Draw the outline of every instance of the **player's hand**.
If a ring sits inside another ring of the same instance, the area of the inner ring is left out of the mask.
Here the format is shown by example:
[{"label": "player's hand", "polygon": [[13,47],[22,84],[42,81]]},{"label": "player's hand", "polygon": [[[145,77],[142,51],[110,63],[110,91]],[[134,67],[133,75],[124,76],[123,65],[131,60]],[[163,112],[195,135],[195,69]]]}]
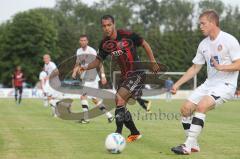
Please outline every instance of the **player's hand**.
[{"label": "player's hand", "polygon": [[76,72],[73,72],[72,74],[72,78],[75,79],[76,79]]},{"label": "player's hand", "polygon": [[151,65],[152,72],[156,74],[157,73],[160,71],[160,68],[157,62],[152,62]]},{"label": "player's hand", "polygon": [[101,79],[101,83],[104,85],[107,84],[107,80],[106,77],[102,77]]},{"label": "player's hand", "polygon": [[86,69],[80,66],[79,66],[77,71],[79,75],[80,74],[83,73],[85,70],[86,72]]},{"label": "player's hand", "polygon": [[78,66],[73,69],[72,78],[75,79],[76,79],[77,72],[78,68]]},{"label": "player's hand", "polygon": [[174,84],[171,89],[170,91],[172,94],[176,94],[178,89],[178,86]]},{"label": "player's hand", "polygon": [[222,68],[222,65],[219,65],[217,61],[212,57],[211,58],[211,63],[216,70],[220,71],[224,70]]}]

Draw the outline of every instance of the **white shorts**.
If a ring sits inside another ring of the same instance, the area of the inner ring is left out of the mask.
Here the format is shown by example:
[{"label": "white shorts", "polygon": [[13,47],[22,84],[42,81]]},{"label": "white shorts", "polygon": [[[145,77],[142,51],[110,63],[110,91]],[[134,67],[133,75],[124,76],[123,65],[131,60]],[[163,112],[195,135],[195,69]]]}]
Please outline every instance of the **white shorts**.
[{"label": "white shorts", "polygon": [[83,83],[83,87],[88,87],[98,89],[99,87],[98,81],[86,81]]},{"label": "white shorts", "polygon": [[193,92],[188,99],[188,100],[197,105],[203,97],[204,96],[211,96],[215,100],[215,104],[218,105],[222,104],[227,101],[232,99],[234,96],[234,95],[236,88],[230,84],[222,82],[214,83],[205,82],[196,89]]}]

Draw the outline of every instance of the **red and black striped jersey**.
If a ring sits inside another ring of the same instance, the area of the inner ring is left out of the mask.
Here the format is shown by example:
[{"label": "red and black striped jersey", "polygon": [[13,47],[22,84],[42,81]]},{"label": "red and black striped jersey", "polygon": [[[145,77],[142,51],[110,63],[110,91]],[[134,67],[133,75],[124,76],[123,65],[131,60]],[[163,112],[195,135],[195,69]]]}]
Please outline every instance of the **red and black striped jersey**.
[{"label": "red and black striped jersey", "polygon": [[118,63],[119,67],[120,67],[122,76],[126,76],[128,72],[136,70],[135,63],[140,61],[136,51],[137,47],[142,45],[143,39],[142,37],[141,37],[137,34],[133,32],[124,30],[117,30],[117,35],[116,39],[113,40],[108,37],[104,38],[101,42],[99,48],[99,52],[97,56],[97,58],[101,60],[105,60],[108,55],[111,55],[112,59],[113,60]]},{"label": "red and black striped jersey", "polygon": [[14,85],[19,87],[23,86],[24,79],[24,75],[23,72],[19,71],[15,71],[13,75],[12,74],[12,78],[14,81]]}]

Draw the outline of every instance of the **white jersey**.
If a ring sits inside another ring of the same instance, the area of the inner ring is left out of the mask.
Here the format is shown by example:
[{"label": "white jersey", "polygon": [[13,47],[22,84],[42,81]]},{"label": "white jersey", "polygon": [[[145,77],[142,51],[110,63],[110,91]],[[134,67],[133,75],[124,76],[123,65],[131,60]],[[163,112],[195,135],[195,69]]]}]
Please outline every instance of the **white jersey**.
[{"label": "white jersey", "polygon": [[[88,45],[84,51],[82,48],[79,48],[76,53],[77,59],[80,63],[83,67],[87,65],[96,59],[97,54],[95,49],[89,46]],[[82,80],[87,81],[98,82],[100,79],[98,75],[97,70],[96,68],[93,69],[85,71],[81,74],[81,79],[84,79]]]},{"label": "white jersey", "polygon": [[210,40],[210,37],[208,37],[201,41],[201,42],[198,47],[198,49],[196,55],[192,61],[195,64],[203,64],[207,63],[207,76],[206,82],[213,84],[216,83],[220,82],[230,84],[235,87],[237,86],[237,82],[239,71],[228,72],[220,71],[216,70],[213,66],[210,61],[211,57],[212,57],[221,65],[228,65],[232,63],[236,60],[240,59],[240,46],[238,40],[234,37],[226,32],[220,31],[220,32],[215,40]]},{"label": "white jersey", "polygon": [[51,73],[57,68],[55,63],[51,61],[49,63],[44,65],[44,70],[46,71],[48,76],[50,76]]},{"label": "white jersey", "polygon": [[[49,63],[44,65],[44,70],[46,71],[48,78],[50,76],[53,71],[57,68],[55,63],[51,61]],[[49,95],[47,96],[52,96],[56,93],[55,92],[50,85],[49,80],[47,80],[45,86],[45,92]]]}]

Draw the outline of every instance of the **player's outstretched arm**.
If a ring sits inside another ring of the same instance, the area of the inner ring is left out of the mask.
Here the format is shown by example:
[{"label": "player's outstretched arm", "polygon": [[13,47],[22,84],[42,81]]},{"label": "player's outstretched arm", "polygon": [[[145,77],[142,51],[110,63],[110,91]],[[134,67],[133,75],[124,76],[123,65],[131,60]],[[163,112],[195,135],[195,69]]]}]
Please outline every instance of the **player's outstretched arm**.
[{"label": "player's outstretched arm", "polygon": [[155,74],[156,73],[160,71],[160,69],[156,61],[151,48],[149,44],[144,40],[143,39],[142,47],[144,48],[149,59],[152,64],[152,70]]},{"label": "player's outstretched arm", "polygon": [[75,79],[79,69],[79,66],[75,66],[73,69],[72,77]]},{"label": "player's outstretched arm", "polygon": [[175,94],[181,85],[193,78],[200,70],[201,70],[202,66],[203,65],[193,64],[186,72],[173,86],[171,90],[172,93]]},{"label": "player's outstretched arm", "polygon": [[79,69],[80,61],[80,56],[77,56],[76,58],[76,62],[73,69],[72,73],[72,77],[75,79]]},{"label": "player's outstretched arm", "polygon": [[90,63],[86,66],[84,67],[80,67],[84,70],[88,70],[96,68],[98,68],[101,63],[101,62],[97,57],[95,60]]}]

